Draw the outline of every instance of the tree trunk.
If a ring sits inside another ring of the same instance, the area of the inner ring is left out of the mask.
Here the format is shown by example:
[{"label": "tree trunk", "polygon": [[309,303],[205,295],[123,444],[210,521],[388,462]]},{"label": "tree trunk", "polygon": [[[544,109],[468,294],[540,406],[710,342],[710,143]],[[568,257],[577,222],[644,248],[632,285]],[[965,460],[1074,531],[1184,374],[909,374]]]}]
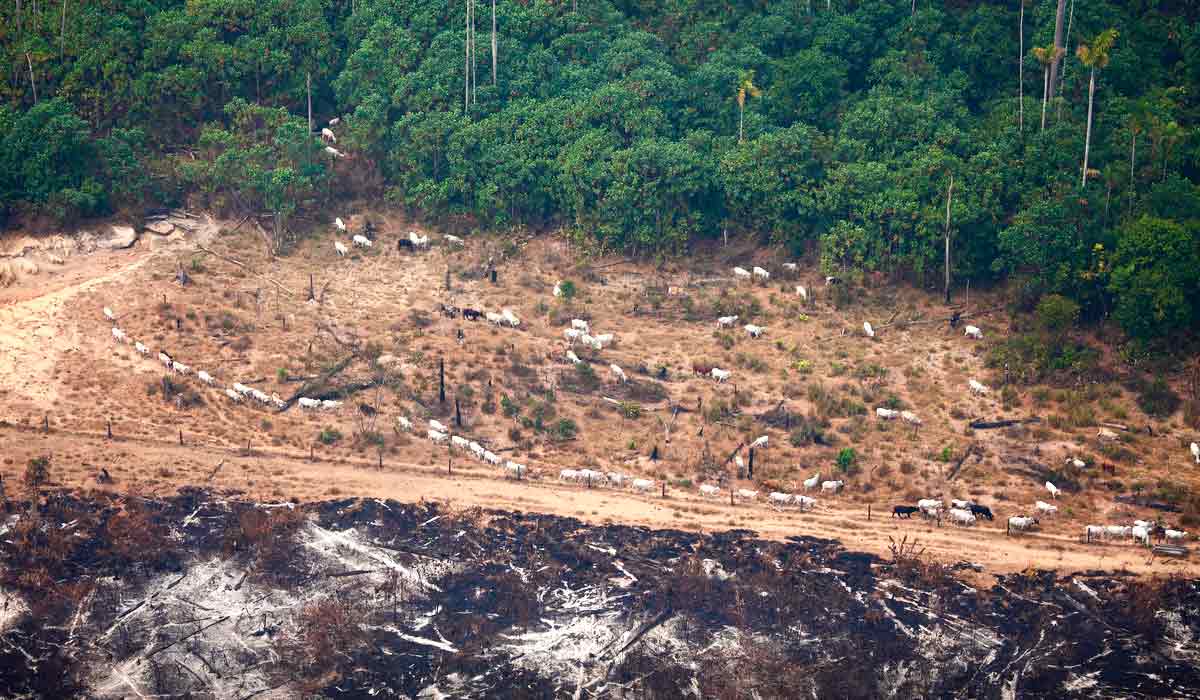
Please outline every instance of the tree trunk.
[{"label": "tree trunk", "polygon": [[29,77],[35,105],[38,100],[34,75],[30,55],[26,50],[25,54],[29,71]]},{"label": "tree trunk", "polygon": [[743,133],[744,111],[744,105],[739,104],[739,143],[743,143]]},{"label": "tree trunk", "polygon": [[67,0],[62,0],[62,9],[60,29],[60,59],[65,56],[65,30],[67,7]]},{"label": "tree trunk", "polygon": [[312,112],[311,89],[311,70],[306,73],[307,112],[308,128],[310,134],[313,134],[313,119]]},{"label": "tree trunk", "polygon": [[1049,66],[1044,68],[1044,81],[1043,100],[1041,116],[1041,124],[1040,131],[1044,132],[1046,117],[1046,112],[1048,100],[1049,80]]},{"label": "tree trunk", "polygon": [[464,113],[468,113],[470,105],[470,4],[471,0],[466,0],[464,27],[465,31],[464,40]]},{"label": "tree trunk", "polygon": [[491,36],[492,70],[492,81],[494,88],[497,84],[497,46],[496,23],[496,9],[495,0],[492,0],[492,31]]},{"label": "tree trunk", "polygon": [[1131,147],[1130,170],[1130,192],[1131,198],[1135,191],[1135,169],[1136,147],[1136,132],[1131,129]]},{"label": "tree trunk", "polygon": [[1089,84],[1089,96],[1087,122],[1085,140],[1085,150],[1083,160],[1081,183],[1081,189],[1086,186],[1091,132],[1092,127],[1093,107],[1095,84],[1095,67],[1092,68]]},{"label": "tree trunk", "polygon": [[945,239],[944,262],[945,271],[944,276],[944,291],[946,304],[950,304],[950,279],[951,275],[950,258],[950,227],[951,201],[954,181],[952,173],[947,193],[946,218]]},{"label": "tree trunk", "polygon": [[[1066,36],[1064,36],[1064,48],[1062,68],[1059,78],[1058,92],[1061,94],[1065,88],[1065,70],[1067,65],[1066,60],[1069,55],[1069,42],[1073,18],[1074,0],[1072,0],[1068,17]],[[1061,99],[1056,106],[1056,120],[1061,119],[1062,103]]]},{"label": "tree trunk", "polygon": [[1049,70],[1049,86],[1048,99],[1053,100],[1058,77],[1058,66],[1060,58],[1060,50],[1063,46],[1063,24],[1065,16],[1066,4],[1066,0],[1058,0],[1057,5],[1055,25],[1054,42],[1055,51],[1051,59]]},{"label": "tree trunk", "polygon": [[1019,23],[1019,59],[1018,64],[1019,68],[1018,73],[1019,97],[1019,131],[1023,134],[1023,80],[1024,44],[1023,40],[1024,34],[1024,24],[1023,20],[1024,10],[1024,0],[1020,0]]}]

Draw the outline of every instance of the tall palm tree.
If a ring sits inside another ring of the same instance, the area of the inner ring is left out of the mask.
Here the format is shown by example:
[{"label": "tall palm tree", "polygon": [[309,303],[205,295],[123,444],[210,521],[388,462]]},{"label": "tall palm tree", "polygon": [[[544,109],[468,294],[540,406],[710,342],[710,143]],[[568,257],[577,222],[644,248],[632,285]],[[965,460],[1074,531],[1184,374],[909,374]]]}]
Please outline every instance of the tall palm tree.
[{"label": "tall palm tree", "polygon": [[1055,27],[1053,46],[1056,52],[1052,54],[1049,75],[1049,99],[1053,101],[1058,78],[1058,61],[1063,55],[1057,51],[1063,51],[1063,25],[1065,17],[1066,4],[1066,0],[1057,0]]},{"label": "tall palm tree", "polygon": [[1023,66],[1025,57],[1024,50],[1024,11],[1027,0],[1020,0],[1019,21],[1019,57],[1018,76],[1019,98],[1019,131],[1023,132]]},{"label": "tall palm tree", "polygon": [[753,71],[746,71],[740,76],[738,84],[736,97],[739,108],[739,143],[742,143],[744,139],[744,108],[747,97],[757,97],[761,95],[760,89],[754,85],[753,80],[754,75]]},{"label": "tall palm tree", "polygon": [[1116,30],[1110,28],[1097,35],[1090,45],[1082,44],[1077,48],[1077,55],[1083,65],[1090,69],[1088,112],[1081,180],[1081,188],[1085,187],[1088,174],[1088,162],[1093,115],[1093,110],[1095,87],[1095,77],[1097,69],[1103,69],[1108,65],[1110,52],[1119,35]]},{"label": "tall palm tree", "polygon": [[1061,53],[1061,49],[1056,50],[1053,44],[1045,47],[1036,47],[1032,49],[1032,54],[1043,67],[1044,75],[1043,100],[1042,106],[1040,130],[1044,132],[1046,117],[1046,111],[1049,98],[1050,80],[1051,67],[1057,54]]}]

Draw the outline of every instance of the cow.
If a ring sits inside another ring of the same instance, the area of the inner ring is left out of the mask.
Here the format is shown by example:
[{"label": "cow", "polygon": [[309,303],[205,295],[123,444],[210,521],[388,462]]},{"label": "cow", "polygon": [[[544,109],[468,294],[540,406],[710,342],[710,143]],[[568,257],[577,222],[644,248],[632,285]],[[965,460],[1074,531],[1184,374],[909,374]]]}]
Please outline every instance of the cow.
[{"label": "cow", "polygon": [[902,518],[906,519],[910,518],[912,514],[919,512],[919,508],[912,506],[896,505],[893,509],[892,517],[897,518]]}]

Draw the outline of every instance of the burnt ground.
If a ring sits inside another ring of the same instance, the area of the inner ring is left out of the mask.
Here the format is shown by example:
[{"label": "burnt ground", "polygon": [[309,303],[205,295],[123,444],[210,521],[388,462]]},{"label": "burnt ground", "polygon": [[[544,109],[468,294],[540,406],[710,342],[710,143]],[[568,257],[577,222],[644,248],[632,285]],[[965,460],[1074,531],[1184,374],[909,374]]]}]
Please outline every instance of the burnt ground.
[{"label": "burnt ground", "polygon": [[335,697],[643,698],[826,697],[1200,697],[1200,589],[1195,581],[1038,572],[1000,576],[988,590],[975,589],[907,545],[889,560],[847,551],[834,541],[797,537],[787,542],[763,541],[745,529],[711,535],[623,526],[589,526],[571,518],[356,499],[299,505],[251,503],[194,489],[162,501],[99,493],[57,493],[44,498],[35,514],[26,503],[8,502],[0,551],[0,687],[5,697],[295,697],[304,693]]}]

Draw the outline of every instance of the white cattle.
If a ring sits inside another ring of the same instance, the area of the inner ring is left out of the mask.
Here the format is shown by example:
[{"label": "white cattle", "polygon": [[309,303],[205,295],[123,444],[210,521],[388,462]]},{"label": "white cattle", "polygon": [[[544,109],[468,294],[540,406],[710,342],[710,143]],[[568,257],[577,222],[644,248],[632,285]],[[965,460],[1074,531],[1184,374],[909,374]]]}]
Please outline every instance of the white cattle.
[{"label": "white cattle", "polygon": [[1051,482],[1047,481],[1044,486],[1053,498],[1057,499],[1058,496],[1061,490]]},{"label": "white cattle", "polygon": [[254,389],[251,394],[253,398],[261,403],[265,404],[269,404],[271,400],[270,396],[260,390]]},{"label": "white cattle", "polygon": [[603,485],[607,483],[607,477],[601,472],[589,469],[582,469],[577,471],[577,480],[588,485]]},{"label": "white cattle", "polygon": [[758,495],[758,491],[754,491],[746,489],[739,489],[736,493],[736,497],[747,500],[755,500]]},{"label": "white cattle", "polygon": [[517,327],[521,324],[519,318],[509,309],[506,308],[502,310],[501,315],[508,324],[513,327]]},{"label": "white cattle", "polygon": [[578,471],[571,469],[561,469],[559,476],[560,481],[576,481],[578,477]]},{"label": "white cattle", "polygon": [[343,405],[343,402],[335,400],[324,400],[320,403],[323,410],[335,410]]},{"label": "white cattle", "polygon": [[944,507],[942,501],[934,499],[922,499],[917,502],[918,509],[925,515],[929,517],[936,517]]},{"label": "white cattle", "polygon": [[321,136],[323,140],[329,143],[336,143],[337,141],[336,137],[334,133],[331,129],[327,128],[322,128],[321,132]]},{"label": "white cattle", "polygon": [[1058,510],[1057,506],[1038,500],[1035,505],[1035,506],[1041,516],[1050,516],[1056,514]]},{"label": "white cattle", "polygon": [[103,314],[108,320],[116,322],[115,315],[113,311],[109,307],[105,306],[102,310]]},{"label": "white cattle", "polygon": [[236,403],[239,403],[243,401],[243,399],[241,395],[231,389],[228,388],[223,391],[228,398]]},{"label": "white cattle", "polygon": [[792,504],[794,499],[792,494],[783,493],[781,492],[772,492],[767,496],[770,503],[781,507]]},{"label": "white cattle", "polygon": [[883,420],[893,420],[900,416],[900,411],[879,407],[875,410],[877,417]]},{"label": "white cattle", "polygon": [[573,364],[581,364],[582,360],[571,350],[567,350],[566,354],[567,360]]},{"label": "white cattle", "polygon": [[1150,544],[1150,530],[1144,527],[1136,526],[1131,529],[1131,535],[1134,541],[1142,544],[1148,547]]},{"label": "white cattle", "polygon": [[335,158],[344,158],[345,154],[342,152],[331,146],[327,146],[323,149],[327,154]]},{"label": "white cattle", "polygon": [[797,285],[795,288],[797,295],[801,297],[802,300],[806,302],[808,299],[808,294],[806,288],[802,285]]},{"label": "white cattle", "polygon": [[952,499],[950,503],[952,508],[965,510],[969,510],[972,503],[971,501],[958,499]]},{"label": "white cattle", "polygon": [[369,239],[364,236],[355,234],[352,239],[353,244],[357,247],[368,248],[372,247],[372,243]]},{"label": "white cattle", "polygon": [[869,322],[865,321],[863,323],[863,330],[865,335],[869,338],[874,338],[875,334],[874,330],[872,326]]},{"label": "white cattle", "polygon": [[1066,462],[1071,465],[1078,469],[1082,469],[1086,467],[1086,462],[1076,457],[1068,457]]},{"label": "white cattle", "polygon": [[499,466],[502,462],[502,458],[498,455],[490,451],[485,450],[483,458],[489,463],[495,466]]},{"label": "white cattle", "polygon": [[900,416],[903,421],[915,427],[922,426],[923,422],[917,415],[909,411],[906,410],[901,412]]},{"label": "white cattle", "polygon": [[838,493],[844,486],[845,482],[841,480],[837,480],[835,481],[826,481],[822,482],[821,487],[823,492]]},{"label": "white cattle", "polygon": [[699,488],[701,495],[707,497],[714,497],[718,495],[720,491],[720,487],[708,484],[702,484]]},{"label": "white cattle", "polygon": [[1024,531],[1029,530],[1040,523],[1036,518],[1025,516],[1010,516],[1008,522],[1009,530]]},{"label": "white cattle", "polygon": [[1184,531],[1169,529],[1165,529],[1164,535],[1167,542],[1183,542],[1188,534]]},{"label": "white cattle", "polygon": [[609,472],[605,475],[608,483],[615,488],[622,488],[627,480],[627,477],[623,474],[615,472]]},{"label": "white cattle", "polygon": [[647,492],[652,491],[655,487],[655,482],[650,480],[638,478],[632,481],[631,486],[633,490],[641,492]]},{"label": "white cattle", "polygon": [[336,126],[340,124],[340,118],[333,118],[327,123],[331,127]]},{"label": "white cattle", "polygon": [[818,472],[808,479],[807,479],[802,482],[805,489],[806,490],[810,491],[816,488],[821,481],[820,477],[820,473]]},{"label": "white cattle", "polygon": [[765,330],[764,327],[752,324],[746,324],[744,328],[749,336],[755,338],[760,337]]},{"label": "white cattle", "polygon": [[1110,525],[1104,528],[1106,539],[1122,539],[1130,537],[1132,534],[1132,527],[1128,526]]},{"label": "white cattle", "polygon": [[163,352],[158,352],[158,358],[165,367],[169,369],[171,365],[172,359],[169,355]]},{"label": "white cattle", "polygon": [[215,380],[210,374],[202,370],[197,372],[197,378],[204,383],[211,386],[215,384]]},{"label": "white cattle", "polygon": [[510,460],[505,464],[506,476],[519,479],[526,473],[527,469],[525,465]]},{"label": "white cattle", "polygon": [[443,424],[435,419],[431,419],[428,421],[430,428],[440,432],[449,432],[448,428]]},{"label": "white cattle", "polygon": [[171,366],[171,370],[181,375],[186,375],[190,372],[191,368],[184,364],[172,360]]},{"label": "white cattle", "polygon": [[798,272],[798,264],[789,262],[787,263],[783,263],[782,266],[785,269],[791,272]]},{"label": "white cattle", "polygon": [[976,524],[976,517],[968,510],[956,508],[952,508],[948,512],[951,522],[964,527],[970,526]]},{"label": "white cattle", "polygon": [[413,429],[413,425],[410,419],[404,416],[397,416],[397,422],[401,430],[405,432],[409,432]]},{"label": "white cattle", "polygon": [[409,231],[408,236],[415,250],[417,248],[427,248],[429,245],[429,237],[420,235],[415,231]]},{"label": "white cattle", "polygon": [[1135,520],[1134,525],[1139,527],[1152,528],[1156,525],[1153,521],[1139,520]]},{"label": "white cattle", "polygon": [[443,234],[443,240],[449,244],[460,247],[464,246],[465,244],[464,240],[456,236],[449,234]]},{"label": "white cattle", "polygon": [[727,327],[732,328],[738,319],[739,315],[732,315],[730,316],[722,316],[717,319],[717,327]]},{"label": "white cattle", "polygon": [[740,267],[735,267],[733,270],[736,278],[750,280],[752,276],[751,272]]},{"label": "white cattle", "polygon": [[769,441],[769,436],[763,435],[754,440],[750,445],[750,448],[755,449],[767,448]]},{"label": "white cattle", "polygon": [[135,350],[140,354],[144,355],[148,355],[150,349],[138,340],[135,344]]},{"label": "white cattle", "polygon": [[343,220],[339,217],[336,217],[334,223],[335,227],[341,232],[347,232],[347,227]]},{"label": "white cattle", "polygon": [[797,494],[794,498],[794,501],[801,511],[808,510],[812,510],[815,506],[817,502],[815,498]]},{"label": "white cattle", "polygon": [[826,276],[825,281],[826,287],[836,283],[840,281],[838,277],[834,276]]},{"label": "white cattle", "polygon": [[278,409],[282,410],[286,408],[287,402],[277,395],[273,393],[271,396],[271,401]]},{"label": "white cattle", "polygon": [[1100,428],[1097,434],[1098,439],[1113,441],[1117,440],[1119,436],[1116,432],[1106,428]]},{"label": "white cattle", "polygon": [[989,388],[981,383],[974,379],[970,379],[968,383],[971,392],[977,395],[984,395],[989,393]]},{"label": "white cattle", "polygon": [[564,329],[563,334],[565,339],[573,344],[580,339],[582,332],[578,329],[570,328],[572,329]]},{"label": "white cattle", "polygon": [[498,326],[504,323],[506,321],[502,315],[492,312],[485,312],[485,317],[488,322]]},{"label": "white cattle", "polygon": [[593,345],[598,349],[602,349],[612,344],[615,339],[615,335],[611,333],[603,333],[595,336]]},{"label": "white cattle", "polygon": [[626,383],[628,380],[626,373],[616,364],[611,364],[610,369],[614,377],[621,383]]},{"label": "white cattle", "polygon": [[460,436],[452,435],[450,439],[453,447],[464,450],[468,449],[469,444],[468,440]]},{"label": "white cattle", "polygon": [[969,337],[976,339],[982,339],[983,337],[982,331],[978,327],[971,325],[966,325],[964,331],[964,336]]},{"label": "white cattle", "polygon": [[584,320],[578,319],[572,319],[571,324],[572,328],[586,333],[590,330],[588,322]]},{"label": "white cattle", "polygon": [[[304,397],[298,398],[298,403],[301,408],[311,410],[319,409],[321,405],[320,400]],[[235,390],[239,385],[234,384]]]},{"label": "white cattle", "polygon": [[731,376],[732,372],[727,370],[723,370],[715,367],[711,371],[711,377],[719,383],[723,383]]},{"label": "white cattle", "polygon": [[738,469],[740,473],[745,467],[744,462],[740,455],[734,458],[735,465]]},{"label": "white cattle", "polygon": [[1190,445],[1190,451],[1194,458],[1196,463],[1200,465],[1200,444],[1193,442]]},{"label": "white cattle", "polygon": [[752,270],[754,276],[765,281],[769,280],[770,276],[769,272],[763,268],[755,266]]},{"label": "white cattle", "polygon": [[121,329],[115,326],[111,328],[111,334],[114,339],[119,343],[125,343],[127,339],[126,333]]},{"label": "white cattle", "polygon": [[344,257],[349,253],[349,249],[340,241],[335,241],[334,244],[335,250],[340,257]]},{"label": "white cattle", "polygon": [[251,394],[253,390],[249,387],[239,383],[235,382],[232,386],[235,391],[242,395],[247,395]]},{"label": "white cattle", "polygon": [[432,429],[427,430],[427,438],[435,443],[440,444],[445,442],[448,438],[448,434]]}]

